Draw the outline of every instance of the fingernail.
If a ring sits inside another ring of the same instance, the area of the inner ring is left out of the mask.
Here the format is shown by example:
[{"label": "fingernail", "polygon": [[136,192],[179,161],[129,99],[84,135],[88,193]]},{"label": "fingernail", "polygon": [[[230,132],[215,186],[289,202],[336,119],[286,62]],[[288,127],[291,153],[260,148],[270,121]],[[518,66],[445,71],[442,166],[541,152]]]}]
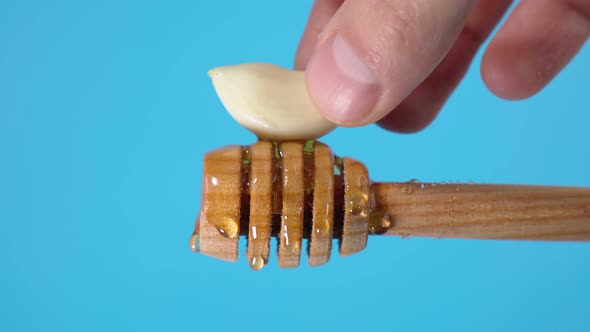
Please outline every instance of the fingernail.
[{"label": "fingernail", "polygon": [[352,46],[341,36],[336,35],[325,42],[313,55],[306,70],[306,80],[310,96],[322,114],[329,120],[338,124],[352,126],[365,124],[373,110],[380,91],[380,87],[376,76]]}]

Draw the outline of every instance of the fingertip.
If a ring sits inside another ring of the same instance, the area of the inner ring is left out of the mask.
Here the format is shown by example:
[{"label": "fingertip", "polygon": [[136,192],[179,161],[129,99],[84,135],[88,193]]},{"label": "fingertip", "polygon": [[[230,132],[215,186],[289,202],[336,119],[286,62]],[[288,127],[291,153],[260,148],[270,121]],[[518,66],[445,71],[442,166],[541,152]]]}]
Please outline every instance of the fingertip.
[{"label": "fingertip", "polygon": [[554,78],[578,52],[590,34],[590,21],[586,18],[590,12],[590,6],[576,6],[568,5],[566,1],[538,0],[526,0],[519,3],[495,36],[488,47],[482,61],[481,74],[485,83],[492,92],[502,98],[513,100],[528,98],[534,95],[550,83]]},{"label": "fingertip", "polygon": [[531,97],[537,93],[542,87],[541,80],[530,72],[530,65],[523,58],[517,51],[508,46],[497,45],[491,44],[484,54],[482,61],[480,70],[483,82],[492,93],[498,97],[509,100],[519,100]]},{"label": "fingertip", "polygon": [[[464,20],[473,2],[469,0],[453,0],[454,6],[435,4],[424,6],[412,2],[382,1],[346,1],[322,31],[321,45],[315,49],[306,67],[306,81],[310,97],[322,114],[329,120],[341,126],[360,126],[378,121],[405,99],[408,95],[428,77],[449,51],[461,30]],[[402,132],[413,132],[421,129],[432,121],[433,116],[422,124],[417,122],[410,125],[401,126],[393,124],[390,128]],[[431,38],[433,34],[442,38]]]},{"label": "fingertip", "polygon": [[371,115],[379,96],[380,88],[376,77],[355,50],[342,36],[334,35],[326,40],[313,55],[306,68],[306,81],[310,97],[324,117],[340,126],[351,127],[361,126],[373,122]]}]

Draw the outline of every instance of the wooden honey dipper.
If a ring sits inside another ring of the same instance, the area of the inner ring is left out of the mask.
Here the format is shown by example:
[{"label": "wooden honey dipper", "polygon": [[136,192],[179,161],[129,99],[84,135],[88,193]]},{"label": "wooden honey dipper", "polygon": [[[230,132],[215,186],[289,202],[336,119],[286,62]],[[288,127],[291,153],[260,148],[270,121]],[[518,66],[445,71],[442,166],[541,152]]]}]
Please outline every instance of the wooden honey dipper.
[{"label": "wooden honey dipper", "polygon": [[447,238],[565,241],[590,241],[590,188],[473,184],[452,184],[420,183],[416,181],[393,183],[371,183],[364,165],[352,159],[334,157],[328,146],[316,141],[291,141],[279,143],[260,141],[247,147],[228,146],[207,153],[204,159],[202,205],[190,243],[191,248],[206,255],[229,261],[237,261],[239,235],[247,236],[247,255],[251,268],[259,270],[268,262],[270,251],[270,240],[273,235],[278,238],[278,263],[280,267],[298,267],[304,238],[309,239],[308,252],[310,265],[317,266],[324,264],[329,260],[333,237],[340,240],[340,256],[355,254],[365,248],[369,234]]}]

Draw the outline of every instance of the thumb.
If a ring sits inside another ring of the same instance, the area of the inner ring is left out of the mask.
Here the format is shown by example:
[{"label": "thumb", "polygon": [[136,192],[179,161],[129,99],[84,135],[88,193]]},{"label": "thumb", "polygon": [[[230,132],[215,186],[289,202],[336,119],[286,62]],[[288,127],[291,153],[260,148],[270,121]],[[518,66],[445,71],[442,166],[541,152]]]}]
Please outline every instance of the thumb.
[{"label": "thumb", "polygon": [[310,96],[322,114],[331,121],[343,126],[361,126],[377,121],[389,113],[427,77],[444,57],[455,41],[474,0],[441,0],[437,1],[425,0],[346,0],[328,23],[320,35],[316,47],[306,69],[306,80]]}]

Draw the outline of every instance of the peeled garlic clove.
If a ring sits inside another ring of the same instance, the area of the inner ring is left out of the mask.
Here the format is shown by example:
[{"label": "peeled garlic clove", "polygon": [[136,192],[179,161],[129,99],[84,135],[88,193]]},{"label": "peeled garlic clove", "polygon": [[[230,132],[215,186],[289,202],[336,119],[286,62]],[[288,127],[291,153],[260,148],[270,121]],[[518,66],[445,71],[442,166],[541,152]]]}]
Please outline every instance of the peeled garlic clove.
[{"label": "peeled garlic clove", "polygon": [[209,71],[215,90],[226,109],[239,124],[251,131],[260,138],[275,140],[301,140],[314,139],[322,136],[333,130],[337,126],[324,118],[316,109],[308,95],[303,71],[294,71],[268,64],[256,63],[250,63],[240,65],[219,67]]}]

